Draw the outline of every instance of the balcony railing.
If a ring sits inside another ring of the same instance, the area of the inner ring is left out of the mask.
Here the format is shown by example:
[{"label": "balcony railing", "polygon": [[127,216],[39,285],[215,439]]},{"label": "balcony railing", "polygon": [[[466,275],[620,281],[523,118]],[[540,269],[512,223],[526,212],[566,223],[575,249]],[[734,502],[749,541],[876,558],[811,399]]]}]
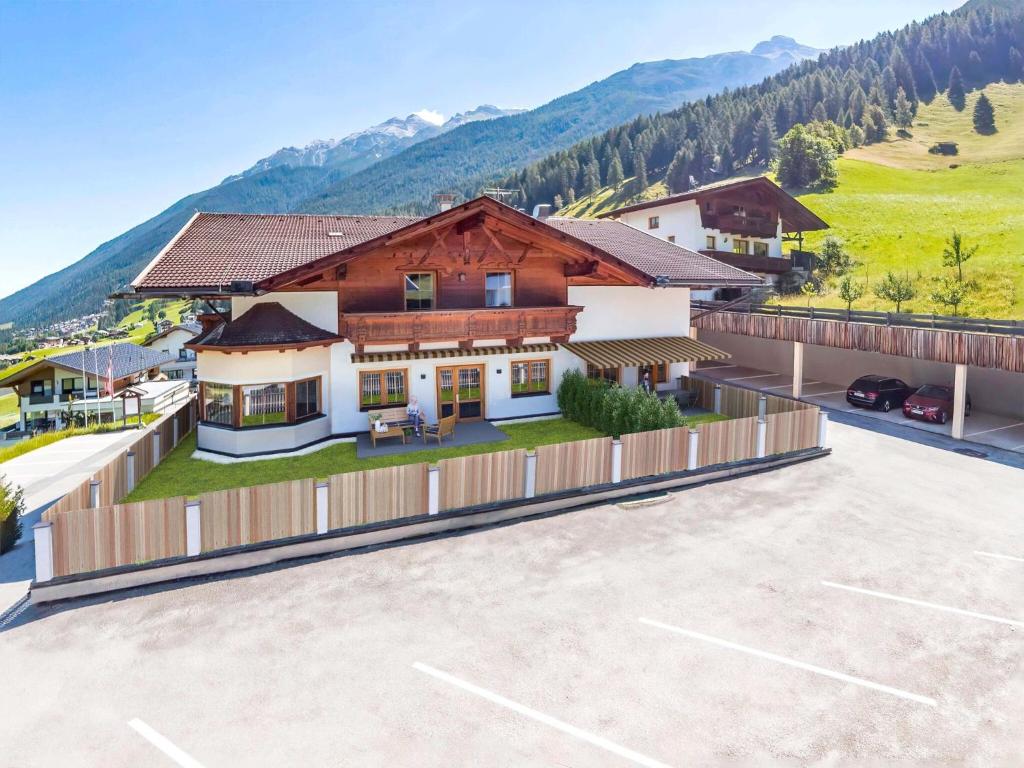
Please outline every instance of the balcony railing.
[{"label": "balcony railing", "polygon": [[741,269],[766,274],[783,274],[789,272],[794,267],[791,257],[778,257],[762,256],[725,251],[705,249],[700,252],[721,262]]},{"label": "balcony railing", "polygon": [[504,339],[530,337],[567,337],[576,331],[576,316],[583,308],[579,306],[557,306],[550,307],[483,308],[450,310],[444,309],[397,312],[374,312],[342,313],[339,321],[340,334],[356,344],[414,343],[455,340],[464,341],[479,339]]},{"label": "balcony railing", "polygon": [[706,216],[705,226],[732,234],[762,237],[775,237],[777,233],[777,220],[766,217],[748,215],[744,216],[728,213],[710,214]]}]

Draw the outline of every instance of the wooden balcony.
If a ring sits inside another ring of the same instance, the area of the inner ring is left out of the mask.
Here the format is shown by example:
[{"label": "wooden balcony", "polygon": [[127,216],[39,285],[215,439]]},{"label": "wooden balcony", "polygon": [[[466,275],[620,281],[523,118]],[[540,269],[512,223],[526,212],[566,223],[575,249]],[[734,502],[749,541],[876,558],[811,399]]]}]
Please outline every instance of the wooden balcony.
[{"label": "wooden balcony", "polygon": [[722,213],[718,214],[708,214],[704,216],[703,226],[717,229],[725,233],[744,236],[771,238],[777,236],[777,220],[772,218],[759,216],[742,216],[730,213]]},{"label": "wooden balcony", "polygon": [[741,254],[727,251],[711,250],[706,249],[699,252],[723,263],[740,269],[761,274],[783,274],[792,270],[793,264],[791,257],[780,257],[758,256],[747,254]]},{"label": "wooden balcony", "polygon": [[444,309],[397,312],[370,312],[342,313],[339,320],[340,335],[358,345],[403,343],[414,344],[439,341],[469,341],[479,339],[520,339],[526,337],[567,337],[576,331],[576,316],[584,308],[580,306],[556,306],[548,307],[483,308],[450,310]]}]

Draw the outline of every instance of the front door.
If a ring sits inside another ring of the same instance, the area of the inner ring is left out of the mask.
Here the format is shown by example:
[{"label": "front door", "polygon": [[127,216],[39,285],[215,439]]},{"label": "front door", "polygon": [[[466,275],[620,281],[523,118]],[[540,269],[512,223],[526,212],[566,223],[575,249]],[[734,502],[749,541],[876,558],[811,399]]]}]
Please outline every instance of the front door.
[{"label": "front door", "polygon": [[459,421],[478,420],[484,418],[484,366],[481,364],[471,365],[438,367],[437,374],[438,412],[441,419],[454,414]]}]

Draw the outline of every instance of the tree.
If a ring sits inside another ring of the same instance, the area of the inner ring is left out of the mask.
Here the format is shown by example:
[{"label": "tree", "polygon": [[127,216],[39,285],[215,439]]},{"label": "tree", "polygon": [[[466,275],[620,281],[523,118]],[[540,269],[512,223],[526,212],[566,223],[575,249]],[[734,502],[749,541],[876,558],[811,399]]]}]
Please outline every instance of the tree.
[{"label": "tree", "polygon": [[865,134],[862,128],[856,124],[852,124],[849,129],[848,132],[850,143],[852,147],[859,147],[865,142]]},{"label": "tree", "polygon": [[616,148],[611,151],[607,174],[607,184],[615,189],[624,181],[624,171],[619,153]]},{"label": "tree", "polygon": [[902,130],[907,131],[911,127],[913,119],[913,111],[912,106],[901,86],[898,90],[895,102],[894,118],[896,123]]},{"label": "tree", "polygon": [[972,284],[966,283],[951,277],[944,277],[931,295],[933,301],[944,306],[951,307],[953,316],[957,316],[961,305],[967,300],[973,288]]},{"label": "tree", "polygon": [[562,196],[559,194],[555,194],[553,200],[553,209],[556,211],[561,210],[564,206],[564,202]]},{"label": "tree", "polygon": [[878,105],[873,105],[869,107],[866,120],[864,127],[866,143],[876,143],[884,140],[888,133],[888,124],[883,109]]},{"label": "tree", "polygon": [[1009,50],[1008,57],[1009,73],[1006,79],[1010,82],[1018,82],[1024,79],[1024,57],[1016,47],[1011,46]]},{"label": "tree", "polygon": [[975,105],[973,113],[973,122],[975,130],[979,133],[984,134],[989,134],[994,133],[996,129],[994,108],[984,92],[982,92],[979,97]]},{"label": "tree", "polygon": [[646,163],[643,153],[637,150],[634,157],[635,179],[637,195],[641,193],[649,186],[647,174]]},{"label": "tree", "polygon": [[846,274],[855,266],[855,262],[845,249],[843,240],[833,235],[827,235],[823,240],[817,260],[818,269],[823,277],[838,277]]},{"label": "tree", "polygon": [[901,277],[890,271],[885,276],[882,280],[874,286],[874,292],[877,297],[895,303],[895,313],[900,313],[902,303],[912,300],[916,295],[914,284],[908,276]]},{"label": "tree", "polygon": [[947,240],[947,246],[943,252],[943,265],[947,267],[956,268],[957,272],[957,281],[963,283],[964,281],[963,270],[963,264],[973,257],[978,250],[978,246],[967,247],[961,234],[954,230],[950,239]]},{"label": "tree", "polygon": [[839,296],[846,304],[847,312],[850,312],[853,303],[859,300],[864,294],[865,290],[863,284],[854,281],[853,275],[846,274],[843,278],[839,286]]},{"label": "tree", "polygon": [[768,115],[764,114],[755,126],[754,147],[754,160],[767,166],[775,159],[777,152],[777,141],[774,123]]},{"label": "tree", "polygon": [[813,281],[814,280],[808,279],[800,287],[801,294],[807,298],[807,306],[810,307],[812,298],[819,294],[818,288]]},{"label": "tree", "polygon": [[775,170],[781,184],[788,187],[808,188],[812,187],[829,190],[835,187],[838,178],[835,164],[836,151],[828,140],[812,135],[803,124],[792,127],[779,142]]},{"label": "tree", "polygon": [[957,111],[961,111],[965,108],[966,96],[962,75],[958,67],[954,66],[951,68],[946,94],[949,101]]},{"label": "tree", "polygon": [[687,146],[685,145],[677,151],[670,164],[666,173],[666,182],[671,193],[676,193],[684,192],[689,190],[689,173],[692,160],[692,156]]}]

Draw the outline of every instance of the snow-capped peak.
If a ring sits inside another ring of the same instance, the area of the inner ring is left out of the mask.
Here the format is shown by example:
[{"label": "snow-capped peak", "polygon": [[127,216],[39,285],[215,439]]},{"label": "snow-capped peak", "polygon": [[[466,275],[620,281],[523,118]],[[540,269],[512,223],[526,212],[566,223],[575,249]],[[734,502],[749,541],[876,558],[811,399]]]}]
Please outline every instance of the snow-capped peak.
[{"label": "snow-capped peak", "polygon": [[412,113],[426,122],[436,126],[441,126],[445,121],[442,113],[425,108]]}]

